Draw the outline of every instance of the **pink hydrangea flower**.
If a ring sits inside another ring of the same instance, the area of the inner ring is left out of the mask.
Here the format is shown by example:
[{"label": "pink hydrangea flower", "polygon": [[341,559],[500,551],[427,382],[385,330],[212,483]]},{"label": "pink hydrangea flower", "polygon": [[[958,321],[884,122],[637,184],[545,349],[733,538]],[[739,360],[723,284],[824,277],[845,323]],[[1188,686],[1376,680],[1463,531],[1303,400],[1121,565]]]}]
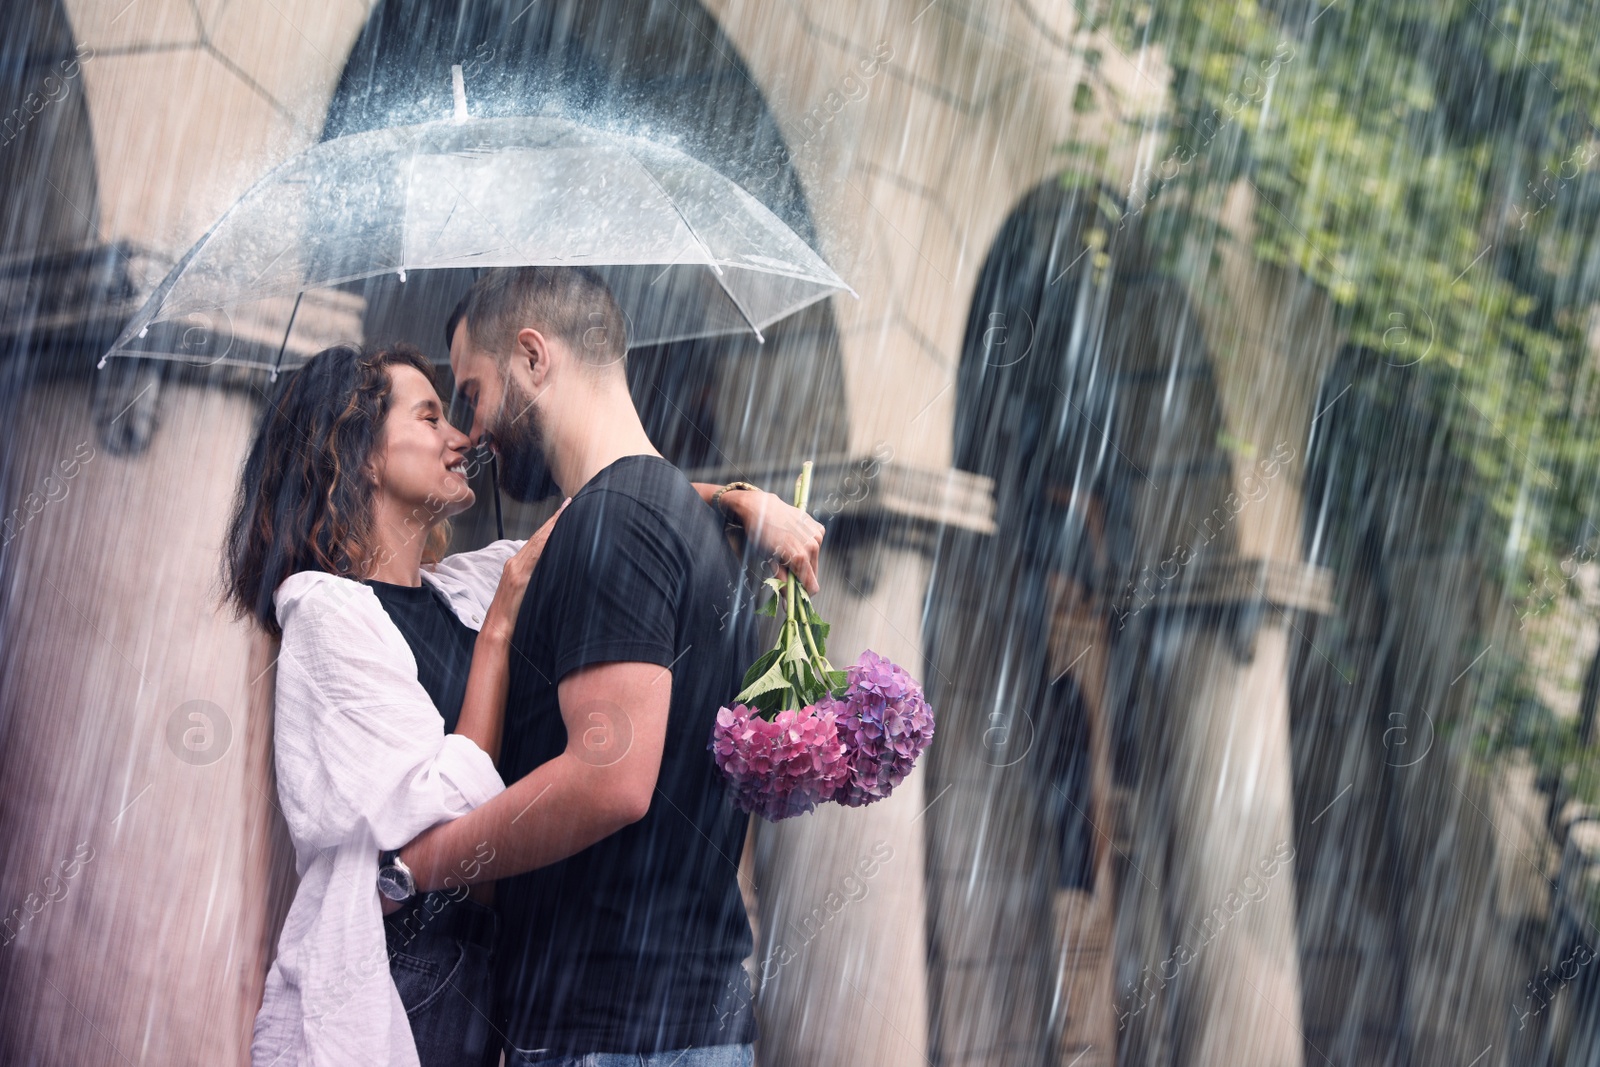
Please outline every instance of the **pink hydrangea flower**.
[{"label": "pink hydrangea flower", "polygon": [[743,705],[720,708],[709,747],[733,789],[735,804],[742,810],[775,821],[812,811],[818,803],[829,800],[850,775],[833,712],[816,706],[781,711],[770,721]]},{"label": "pink hydrangea flower", "polygon": [[902,781],[932,738],[935,720],[919,684],[903,669],[868,649],[847,672],[847,693],[843,700],[828,698],[817,705],[819,712],[830,713],[836,719],[838,736],[845,746],[848,780],[831,798],[847,806],[861,806],[883,799]]}]

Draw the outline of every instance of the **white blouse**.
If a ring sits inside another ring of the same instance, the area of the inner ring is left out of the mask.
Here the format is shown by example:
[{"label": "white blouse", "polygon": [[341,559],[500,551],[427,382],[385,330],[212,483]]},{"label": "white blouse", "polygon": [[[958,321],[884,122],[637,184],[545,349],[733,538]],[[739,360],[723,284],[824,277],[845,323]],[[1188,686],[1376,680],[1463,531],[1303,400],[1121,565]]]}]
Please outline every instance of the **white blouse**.
[{"label": "white blouse", "polygon": [[[293,840],[300,882],[284,925],[255,1022],[252,1067],[330,1067],[334,1065],[417,1067],[418,1056],[401,1000],[390,976],[376,875],[378,852],[401,847],[435,824],[458,817],[503,791],[504,785],[488,755],[465,736],[443,733],[443,719],[419,681],[413,653],[371,589],[355,580],[308,570],[285,578],[273,595],[282,636],[276,676],[274,756],[280,802]],[[460,621],[477,631],[497,588],[505,562],[524,542],[503,540],[423,568],[422,580],[443,591]]]}]

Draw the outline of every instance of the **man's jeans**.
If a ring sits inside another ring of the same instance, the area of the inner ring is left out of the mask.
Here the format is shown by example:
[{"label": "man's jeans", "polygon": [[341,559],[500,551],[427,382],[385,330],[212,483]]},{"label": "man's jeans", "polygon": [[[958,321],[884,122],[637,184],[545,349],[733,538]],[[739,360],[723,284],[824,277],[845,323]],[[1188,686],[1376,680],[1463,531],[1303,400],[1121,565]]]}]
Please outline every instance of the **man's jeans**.
[{"label": "man's jeans", "polygon": [[507,1052],[506,1067],[752,1067],[754,1060],[753,1045],[731,1044],[696,1048],[679,1049],[645,1054],[623,1053],[552,1053],[540,1051],[511,1050]]}]

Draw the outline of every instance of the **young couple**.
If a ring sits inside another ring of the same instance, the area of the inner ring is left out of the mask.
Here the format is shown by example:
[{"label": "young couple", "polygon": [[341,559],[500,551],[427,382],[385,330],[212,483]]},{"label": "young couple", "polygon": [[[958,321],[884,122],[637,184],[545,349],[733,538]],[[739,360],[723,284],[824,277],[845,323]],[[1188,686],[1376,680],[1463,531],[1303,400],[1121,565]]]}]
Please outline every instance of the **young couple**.
[{"label": "young couple", "polygon": [[[280,640],[275,701],[275,772],[300,876],[254,1026],[253,1065],[496,1065],[640,1065],[711,1067],[751,1063],[754,1023],[743,959],[751,952],[751,933],[736,879],[747,819],[729,803],[707,747],[717,709],[731,701],[757,651],[746,584],[719,510],[740,521],[762,552],[814,590],[821,526],[759,489],[693,485],[652,447],[633,405],[624,372],[623,318],[598,275],[585,269],[499,268],[480,277],[447,327],[457,393],[474,407],[470,437],[450,425],[427,361],[413,350],[327,349],[289,377],[264,413],[245,466],[225,556],[229,600]],[[564,509],[532,537],[441,558],[447,519],[473,503],[463,468],[468,448],[486,438],[499,460],[503,489],[520,500],[566,495]]]}]

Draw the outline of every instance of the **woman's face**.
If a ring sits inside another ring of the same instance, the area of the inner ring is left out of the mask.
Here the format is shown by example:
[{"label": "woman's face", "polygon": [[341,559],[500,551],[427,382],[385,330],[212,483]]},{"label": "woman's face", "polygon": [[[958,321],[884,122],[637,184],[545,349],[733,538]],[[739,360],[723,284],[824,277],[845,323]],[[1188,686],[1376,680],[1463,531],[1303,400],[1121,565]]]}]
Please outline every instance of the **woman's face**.
[{"label": "woman's face", "polygon": [[369,466],[377,479],[373,510],[414,518],[425,526],[455,516],[470,507],[476,499],[463,468],[470,438],[450,425],[436,391],[425,375],[410,365],[398,364],[386,367],[391,383],[390,406]]}]

